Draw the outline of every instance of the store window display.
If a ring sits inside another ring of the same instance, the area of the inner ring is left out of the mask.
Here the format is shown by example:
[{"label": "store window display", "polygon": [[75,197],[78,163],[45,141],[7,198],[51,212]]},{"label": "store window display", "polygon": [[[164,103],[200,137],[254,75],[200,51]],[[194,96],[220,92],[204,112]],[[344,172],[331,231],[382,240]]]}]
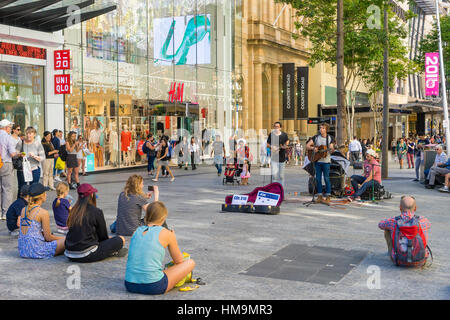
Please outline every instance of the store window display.
[{"label": "store window display", "polygon": [[104,160],[103,135],[104,128],[98,117],[94,117],[92,121],[92,126],[90,129],[89,139],[90,149],[92,153],[93,151],[94,156],[95,166],[97,168],[104,167]]}]

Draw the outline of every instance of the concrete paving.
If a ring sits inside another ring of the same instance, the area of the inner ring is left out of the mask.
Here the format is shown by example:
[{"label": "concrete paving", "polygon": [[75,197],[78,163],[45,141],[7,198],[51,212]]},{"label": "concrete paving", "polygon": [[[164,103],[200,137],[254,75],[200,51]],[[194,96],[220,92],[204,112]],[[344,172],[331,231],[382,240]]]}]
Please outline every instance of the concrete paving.
[{"label": "concrete paving", "polygon": [[[286,174],[286,197],[298,200],[282,204],[281,213],[275,216],[239,213],[222,213],[220,209],[226,195],[250,192],[255,187],[268,183],[270,178],[259,175],[259,169],[253,165],[250,186],[222,185],[222,177],[218,177],[213,167],[203,165],[196,171],[174,170],[177,179],[172,183],[162,177],[158,183],[162,199],[169,208],[168,224],[175,230],[181,249],[189,253],[196,262],[194,277],[201,277],[207,284],[192,292],[182,293],[175,289],[163,296],[152,297],[127,293],[123,285],[127,258],[112,258],[105,261],[91,264],[73,264],[63,256],[45,260],[29,260],[18,257],[17,238],[9,237],[4,220],[0,224],[0,299],[60,299],[64,300],[91,299],[149,300],[206,299],[220,300],[237,299],[346,299],[450,299],[450,241],[448,235],[450,223],[450,195],[427,189],[412,180],[414,176],[413,170],[397,170],[398,165],[392,164],[390,172],[391,179],[383,182],[386,188],[394,194],[394,199],[359,206],[353,205],[342,208],[320,205],[304,206],[300,201],[306,197],[294,196],[294,192],[307,192],[307,174],[298,167],[288,167]],[[329,285],[258,277],[246,275],[244,271],[291,244],[295,244],[365,251],[369,252],[364,260],[335,285]],[[389,259],[383,233],[376,225],[382,219],[398,215],[400,195],[414,195],[417,200],[418,214],[426,216],[432,224],[429,243],[435,257],[432,266],[424,269],[405,269],[394,266]],[[98,206],[103,210],[108,226],[115,220],[118,196],[124,187],[126,179],[133,173],[145,175],[145,185],[154,184],[144,171],[134,171],[91,175],[82,179],[99,189]],[[44,207],[49,209],[55,196],[51,191]],[[73,280],[79,270],[80,284],[79,289]],[[51,213],[52,228],[56,228]],[[167,251],[166,261],[170,260]]]}]

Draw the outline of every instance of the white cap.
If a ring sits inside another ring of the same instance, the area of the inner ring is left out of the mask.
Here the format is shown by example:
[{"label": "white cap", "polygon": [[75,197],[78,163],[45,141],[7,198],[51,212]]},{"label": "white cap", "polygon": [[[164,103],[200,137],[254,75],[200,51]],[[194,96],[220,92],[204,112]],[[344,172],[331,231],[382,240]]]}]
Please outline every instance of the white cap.
[{"label": "white cap", "polygon": [[0,121],[0,128],[3,128],[13,125],[13,123],[6,119],[4,119]]},{"label": "white cap", "polygon": [[376,152],[372,149],[368,149],[366,153],[371,156],[375,158],[379,157],[378,156]]}]

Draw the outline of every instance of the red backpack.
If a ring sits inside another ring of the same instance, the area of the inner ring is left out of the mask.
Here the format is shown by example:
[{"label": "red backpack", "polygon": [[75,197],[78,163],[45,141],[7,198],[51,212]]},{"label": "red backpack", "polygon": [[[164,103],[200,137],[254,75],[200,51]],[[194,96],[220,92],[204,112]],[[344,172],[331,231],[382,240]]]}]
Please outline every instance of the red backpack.
[{"label": "red backpack", "polygon": [[395,218],[396,220],[396,225],[392,236],[394,256],[394,260],[397,266],[406,266],[415,267],[422,266],[425,264],[428,257],[427,253],[427,249],[430,251],[425,237],[419,221],[420,217],[415,216],[408,221],[404,221],[400,216]]}]

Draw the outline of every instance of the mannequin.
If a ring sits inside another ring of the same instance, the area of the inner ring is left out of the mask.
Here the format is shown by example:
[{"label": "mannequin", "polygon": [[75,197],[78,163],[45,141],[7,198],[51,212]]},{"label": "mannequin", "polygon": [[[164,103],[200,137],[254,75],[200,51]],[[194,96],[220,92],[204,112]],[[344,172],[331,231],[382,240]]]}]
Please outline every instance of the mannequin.
[{"label": "mannequin", "polygon": [[124,124],[123,128],[125,129],[121,132],[121,148],[123,160],[123,162],[125,166],[129,166],[130,164],[130,153],[131,147],[132,133],[128,130],[128,126]]},{"label": "mannequin", "polygon": [[98,119],[94,117],[92,124],[92,129],[90,132],[90,137],[89,141],[91,149],[94,153],[95,165],[95,167],[102,167],[104,166],[104,162],[103,155],[104,151],[103,148],[100,143],[102,132],[103,134],[103,129],[102,125]]},{"label": "mannequin", "polygon": [[132,165],[136,165],[136,160],[137,142],[137,138],[136,127],[133,123],[131,131],[131,136],[130,161]]},{"label": "mannequin", "polygon": [[115,124],[112,124],[111,127],[109,139],[110,160],[110,162],[113,167],[117,167],[118,163],[119,147],[117,128]]}]

